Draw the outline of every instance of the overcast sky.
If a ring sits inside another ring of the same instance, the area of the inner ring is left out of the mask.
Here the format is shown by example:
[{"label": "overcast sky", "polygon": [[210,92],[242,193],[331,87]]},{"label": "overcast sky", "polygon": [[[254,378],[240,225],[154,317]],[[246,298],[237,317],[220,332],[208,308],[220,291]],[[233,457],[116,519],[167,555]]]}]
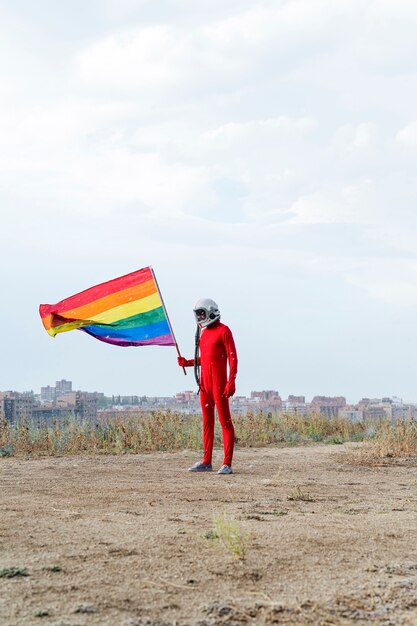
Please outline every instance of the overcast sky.
[{"label": "overcast sky", "polygon": [[192,306],[200,296],[215,299],[234,334],[240,360],[236,393],[248,395],[251,390],[277,389],[285,399],[290,394],[345,395],[350,402],[365,396],[400,396],[406,401],[417,401],[416,374],[417,332],[417,3],[413,0],[275,0],[269,1],[225,0],[2,0],[0,7],[0,186],[1,336],[0,390],[35,390],[63,378],[72,380],[75,388],[112,394],[169,395],[195,387],[191,369],[185,378],[172,347],[117,348],[75,331],[49,338],[38,315],[39,303],[53,303],[88,287],[151,264],[155,270],[182,354],[192,357],[195,330]]}]

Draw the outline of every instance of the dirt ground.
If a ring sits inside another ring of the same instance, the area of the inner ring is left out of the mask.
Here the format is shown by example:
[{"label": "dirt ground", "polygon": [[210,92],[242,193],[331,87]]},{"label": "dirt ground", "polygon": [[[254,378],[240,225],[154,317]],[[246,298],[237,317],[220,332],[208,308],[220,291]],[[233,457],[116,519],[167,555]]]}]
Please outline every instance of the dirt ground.
[{"label": "dirt ground", "polygon": [[[0,625],[5,626],[44,624],[59,626],[164,626],[199,626],[261,624],[352,624],[417,625],[417,470],[412,465],[366,468],[342,463],[343,455],[355,445],[237,450],[233,476],[187,473],[186,468],[200,457],[191,451],[140,455],[51,458],[32,460],[0,458],[0,568],[26,568],[28,576],[0,577]],[[245,559],[240,559],[216,535],[216,514],[231,522],[246,545]],[[220,450],[215,453],[215,467],[222,465]]]}]

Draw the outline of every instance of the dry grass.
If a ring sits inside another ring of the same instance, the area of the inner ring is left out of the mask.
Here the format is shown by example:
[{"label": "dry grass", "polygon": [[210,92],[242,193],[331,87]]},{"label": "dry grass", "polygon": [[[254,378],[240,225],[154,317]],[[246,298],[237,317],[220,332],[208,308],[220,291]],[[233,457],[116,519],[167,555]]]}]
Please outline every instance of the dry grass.
[{"label": "dry grass", "polygon": [[[170,411],[154,411],[149,413],[100,419],[95,422],[78,420],[72,417],[51,423],[37,424],[24,421],[12,425],[3,419],[0,423],[0,457],[21,455],[46,456],[72,455],[84,452],[102,454],[113,454],[190,449],[198,450],[202,448],[202,420],[200,415],[187,415]],[[403,454],[416,454],[416,423],[400,422],[394,426],[385,423],[357,422],[340,418],[331,418],[318,414],[305,416],[265,413],[260,411],[242,416],[234,416],[237,447],[287,446],[311,443],[343,443],[347,441],[362,441],[372,438],[371,444],[366,447],[367,454],[380,457]],[[214,446],[222,446],[221,428],[216,420]]]},{"label": "dry grass", "polygon": [[184,448],[198,447],[198,443],[201,439],[201,426],[196,418],[188,419],[179,413],[159,411],[147,414],[142,414],[132,417],[119,417],[108,420],[82,421],[71,417],[60,421],[55,420],[52,424],[36,424],[25,421],[11,425],[4,422],[0,425],[0,455],[9,456],[20,454],[43,455],[70,455],[82,452],[116,454],[127,452],[133,453],[160,450],[178,450]]},{"label": "dry grass", "polygon": [[394,423],[389,423],[385,422],[381,424],[372,438],[365,442],[361,448],[353,452],[348,455],[348,460],[356,464],[373,465],[394,463],[401,459],[405,459],[417,462],[417,421],[402,420]]},{"label": "dry grass", "polygon": [[309,492],[307,492],[303,491],[301,486],[297,485],[295,489],[290,492],[287,496],[287,500],[292,501],[297,501],[314,502],[314,498],[311,496]]},{"label": "dry grass", "polygon": [[250,537],[249,533],[244,534],[241,529],[237,521],[231,517],[225,512],[220,515],[214,516],[215,534],[229,553],[240,560],[245,560],[247,549]]},{"label": "dry grass", "polygon": [[342,418],[330,418],[319,413],[315,413],[306,416],[290,414],[276,414],[259,412],[249,413],[243,417],[234,418],[235,428],[239,440],[239,444],[246,447],[275,444],[293,445],[310,442],[341,443],[345,441],[362,441],[366,436],[369,429],[369,422],[356,422]]}]

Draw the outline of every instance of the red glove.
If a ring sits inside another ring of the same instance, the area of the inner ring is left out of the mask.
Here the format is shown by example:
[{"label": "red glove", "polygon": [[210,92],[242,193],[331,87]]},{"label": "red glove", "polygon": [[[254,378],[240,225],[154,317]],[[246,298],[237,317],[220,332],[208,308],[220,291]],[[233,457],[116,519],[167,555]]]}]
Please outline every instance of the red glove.
[{"label": "red glove", "polygon": [[194,359],[188,360],[181,356],[177,358],[178,364],[181,367],[190,367],[194,366]]},{"label": "red glove", "polygon": [[234,395],[236,390],[235,381],[234,379],[230,379],[227,383],[223,395],[227,397],[228,398],[232,397]]}]

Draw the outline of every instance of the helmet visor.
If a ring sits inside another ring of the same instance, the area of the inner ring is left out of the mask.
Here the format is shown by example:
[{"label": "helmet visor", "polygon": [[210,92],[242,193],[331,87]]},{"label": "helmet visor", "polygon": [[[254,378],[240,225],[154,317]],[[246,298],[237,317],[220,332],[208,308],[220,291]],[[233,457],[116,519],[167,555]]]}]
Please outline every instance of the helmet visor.
[{"label": "helmet visor", "polygon": [[207,311],[204,309],[197,309],[195,312],[196,317],[199,322],[204,321],[207,317]]}]

